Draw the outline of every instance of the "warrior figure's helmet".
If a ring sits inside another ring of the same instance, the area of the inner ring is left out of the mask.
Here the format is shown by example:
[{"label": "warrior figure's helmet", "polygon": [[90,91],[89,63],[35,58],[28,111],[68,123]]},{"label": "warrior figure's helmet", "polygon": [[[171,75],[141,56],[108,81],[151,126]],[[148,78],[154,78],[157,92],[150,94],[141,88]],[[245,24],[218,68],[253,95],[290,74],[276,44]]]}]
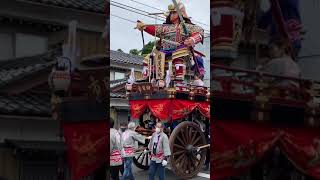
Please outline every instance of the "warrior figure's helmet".
[{"label": "warrior figure's helmet", "polygon": [[[179,9],[182,15],[185,22],[185,23],[192,24],[190,18],[191,17],[188,17],[185,6],[184,5],[182,2],[178,2]],[[170,4],[168,7],[168,11],[165,14],[166,18],[166,22],[163,24],[172,24],[172,22],[170,20],[170,15],[175,12],[176,12],[176,8],[175,8],[174,4]]]}]

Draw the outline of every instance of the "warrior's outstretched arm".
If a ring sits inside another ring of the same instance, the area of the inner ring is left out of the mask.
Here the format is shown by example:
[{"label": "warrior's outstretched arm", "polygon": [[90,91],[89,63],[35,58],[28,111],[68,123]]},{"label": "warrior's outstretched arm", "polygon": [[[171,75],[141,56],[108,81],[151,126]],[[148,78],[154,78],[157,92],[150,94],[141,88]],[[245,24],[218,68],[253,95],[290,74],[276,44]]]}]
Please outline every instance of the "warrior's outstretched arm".
[{"label": "warrior's outstretched arm", "polygon": [[141,30],[139,31],[143,30],[149,34],[153,36],[161,37],[160,36],[162,32],[163,26],[164,25],[147,25],[143,23],[140,21],[138,21],[137,24],[137,29]]},{"label": "warrior's outstretched arm", "polygon": [[162,30],[163,26],[161,25],[145,25],[144,31],[151,35],[158,37],[160,37],[162,33]]},{"label": "warrior's outstretched arm", "polygon": [[148,33],[149,33],[149,34],[154,36],[155,35],[156,27],[153,25],[147,25],[144,27],[144,31]]}]

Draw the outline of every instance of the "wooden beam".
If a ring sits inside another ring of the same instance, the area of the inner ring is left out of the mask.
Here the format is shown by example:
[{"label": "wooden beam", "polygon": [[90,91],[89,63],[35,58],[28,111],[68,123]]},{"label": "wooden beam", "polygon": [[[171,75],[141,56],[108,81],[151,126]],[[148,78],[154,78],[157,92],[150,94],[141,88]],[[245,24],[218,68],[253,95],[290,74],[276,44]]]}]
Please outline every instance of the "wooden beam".
[{"label": "wooden beam", "polygon": [[131,70],[131,68],[134,68],[136,72],[137,71],[142,71],[143,67],[142,69],[142,65],[125,64],[122,64],[116,63],[112,61],[110,61],[110,67],[112,68],[116,68],[124,70]]}]

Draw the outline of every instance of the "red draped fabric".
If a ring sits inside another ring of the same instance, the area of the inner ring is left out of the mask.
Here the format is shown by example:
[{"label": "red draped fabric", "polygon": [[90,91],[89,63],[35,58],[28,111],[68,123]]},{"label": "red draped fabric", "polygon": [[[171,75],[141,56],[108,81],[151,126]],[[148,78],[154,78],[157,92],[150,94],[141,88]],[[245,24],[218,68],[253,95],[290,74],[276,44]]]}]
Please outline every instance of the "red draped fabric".
[{"label": "red draped fabric", "polygon": [[170,104],[171,100],[150,100],[148,101],[147,102],[148,106],[150,110],[153,115],[161,120],[165,120],[169,118],[169,116]]},{"label": "red draped fabric", "polygon": [[210,103],[208,102],[199,102],[187,100],[165,99],[157,100],[132,100],[128,103],[130,103],[131,111],[131,116],[134,120],[135,119],[139,118],[144,112],[146,108],[150,109],[150,110],[153,115],[161,120],[168,120],[171,116],[172,120],[174,120],[186,117],[187,115],[196,109],[200,111],[202,115],[208,118],[210,118]]},{"label": "red draped fabric", "polygon": [[209,118],[210,118],[210,102],[202,102],[198,103],[198,108],[201,114],[206,117]]},{"label": "red draped fabric", "polygon": [[222,122],[218,121],[218,122],[213,123],[213,136],[212,140],[213,146],[213,152],[211,162],[212,166],[214,169],[212,176],[215,179],[221,179],[225,177],[240,175],[242,173],[250,169],[250,167],[256,163],[265,153],[273,147],[278,137],[277,134],[277,130],[271,127],[267,128],[261,125],[246,124],[242,122]]},{"label": "red draped fabric", "polygon": [[143,114],[147,107],[147,104],[145,100],[135,100],[133,101],[129,101],[130,106],[130,110],[131,116],[132,118],[137,119]]},{"label": "red draped fabric", "polygon": [[281,139],[281,147],[282,151],[286,154],[288,158],[298,169],[307,174],[317,179],[320,179],[320,129],[312,129],[294,128],[296,129],[290,128],[292,129],[286,129],[284,135]]},{"label": "red draped fabric", "polygon": [[172,118],[173,120],[182,118],[186,116],[191,112],[197,107],[197,104],[195,102],[186,100],[175,100],[173,101],[172,102]]},{"label": "red draped fabric", "polygon": [[317,179],[320,179],[320,131],[318,130],[307,128],[280,128],[265,124],[256,124],[252,122],[248,123],[244,122],[226,121],[216,121],[212,123],[213,125],[212,132],[214,138],[212,138],[213,149],[211,159],[211,163],[215,169],[211,172],[211,176],[214,179],[222,179],[226,177],[235,176],[239,175],[247,171],[270,150],[274,148],[276,144],[297,169]]},{"label": "red draped fabric", "polygon": [[78,180],[82,177],[90,175],[106,161],[106,155],[109,150],[109,138],[107,122],[105,120],[100,122],[74,123],[64,123],[63,126],[65,141],[67,148],[68,159],[69,161],[72,173],[72,180]]}]

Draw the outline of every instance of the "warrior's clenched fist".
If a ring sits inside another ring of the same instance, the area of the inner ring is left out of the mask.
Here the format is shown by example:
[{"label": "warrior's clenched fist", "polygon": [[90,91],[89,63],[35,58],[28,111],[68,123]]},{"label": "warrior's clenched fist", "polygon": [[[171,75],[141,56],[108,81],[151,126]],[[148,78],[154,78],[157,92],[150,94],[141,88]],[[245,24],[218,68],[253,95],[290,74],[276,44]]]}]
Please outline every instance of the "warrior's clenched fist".
[{"label": "warrior's clenched fist", "polygon": [[195,40],[191,37],[187,38],[184,42],[184,45],[189,46],[194,46],[195,44]]},{"label": "warrior's clenched fist", "polygon": [[137,21],[137,24],[136,29],[140,29],[138,30],[143,31],[145,27],[145,24],[143,22],[139,21]]}]

